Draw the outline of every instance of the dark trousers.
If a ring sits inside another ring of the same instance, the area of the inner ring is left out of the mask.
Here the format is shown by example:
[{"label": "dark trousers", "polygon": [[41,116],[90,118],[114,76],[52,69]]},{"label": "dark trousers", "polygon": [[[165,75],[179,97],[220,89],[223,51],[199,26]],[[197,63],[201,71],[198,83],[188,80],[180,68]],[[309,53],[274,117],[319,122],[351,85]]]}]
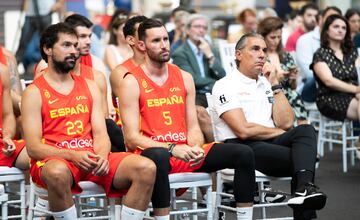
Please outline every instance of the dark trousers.
[{"label": "dark trousers", "polygon": [[278,177],[290,176],[295,177],[297,172],[304,170],[315,172],[315,166],[317,151],[317,143],[315,129],[310,125],[301,125],[292,129],[273,139],[260,141],[245,141],[238,139],[232,139],[226,140],[226,143],[241,143],[250,146],[253,150],[255,158],[255,169],[267,175]]}]

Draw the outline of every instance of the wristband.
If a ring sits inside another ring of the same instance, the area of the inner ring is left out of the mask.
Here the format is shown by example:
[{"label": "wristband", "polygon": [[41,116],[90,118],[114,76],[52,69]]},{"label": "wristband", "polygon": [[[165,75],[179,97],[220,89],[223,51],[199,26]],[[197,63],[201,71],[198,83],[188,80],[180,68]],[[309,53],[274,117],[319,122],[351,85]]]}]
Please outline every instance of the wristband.
[{"label": "wristband", "polygon": [[279,90],[279,89],[283,89],[283,86],[280,84],[276,84],[278,85],[273,85],[271,88],[272,91]]},{"label": "wristband", "polygon": [[171,143],[167,143],[168,147],[168,151],[171,157],[172,156],[173,156],[172,152],[176,145],[177,144]]}]

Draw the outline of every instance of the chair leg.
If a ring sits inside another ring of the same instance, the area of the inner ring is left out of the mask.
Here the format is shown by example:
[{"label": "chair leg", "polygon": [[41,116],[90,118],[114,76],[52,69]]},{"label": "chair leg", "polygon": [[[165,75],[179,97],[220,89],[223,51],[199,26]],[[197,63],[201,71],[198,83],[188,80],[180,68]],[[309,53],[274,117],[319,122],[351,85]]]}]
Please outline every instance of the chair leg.
[{"label": "chair leg", "polygon": [[[265,196],[263,192],[264,188],[264,182],[259,182],[259,191],[260,203],[265,203]],[[265,219],[266,219],[266,208],[264,207],[261,208],[262,218]]]},{"label": "chair leg", "polygon": [[[191,192],[192,194],[192,198],[194,202],[192,202],[192,209],[197,209],[198,207],[196,200],[197,200],[197,187],[193,187],[191,188],[192,192]],[[195,220],[199,219],[197,217],[197,216],[198,215],[193,215],[192,219]]]},{"label": "chair leg", "polygon": [[27,219],[29,220],[33,220],[34,215],[34,211],[33,209],[35,206],[35,190],[32,182],[30,185],[29,202],[29,206]]},{"label": "chair leg", "polygon": [[109,198],[109,206],[108,215],[110,220],[116,220],[117,216],[116,214],[118,214],[120,217],[120,213],[119,212],[117,213],[118,210],[116,210],[117,208],[115,204],[115,199],[113,198]]},{"label": "chair leg", "polygon": [[216,173],[216,195],[214,211],[214,218],[215,220],[219,219],[219,211],[220,211],[218,207],[221,205],[221,193],[223,189],[223,182],[221,176],[221,174],[218,170]]},{"label": "chair leg", "polygon": [[20,192],[21,208],[21,219],[24,220],[26,219],[26,198],[25,194],[26,196],[25,184],[25,180],[22,180],[20,183]]},{"label": "chair leg", "polygon": [[345,121],[342,125],[342,149],[343,165],[343,172],[347,172],[347,145],[346,141],[347,143],[346,136],[346,124]]},{"label": "chair leg", "polygon": [[1,219],[3,220],[7,220],[8,218],[8,196],[7,194],[3,194],[2,197],[4,197],[4,199],[1,203]]},{"label": "chair leg", "polygon": [[212,186],[209,186],[207,189],[206,205],[208,210],[207,215],[207,220],[212,220],[213,218],[213,200],[212,196],[213,196],[212,190]]}]

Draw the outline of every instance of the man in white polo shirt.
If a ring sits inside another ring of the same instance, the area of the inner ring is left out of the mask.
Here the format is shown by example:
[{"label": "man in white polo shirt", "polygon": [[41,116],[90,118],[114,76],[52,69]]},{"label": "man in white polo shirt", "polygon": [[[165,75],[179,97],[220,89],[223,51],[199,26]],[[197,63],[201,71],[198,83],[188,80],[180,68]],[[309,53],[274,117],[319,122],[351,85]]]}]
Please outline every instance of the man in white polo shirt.
[{"label": "man in white polo shirt", "polygon": [[322,209],[326,202],[326,195],[320,191],[314,184],[316,154],[316,136],[314,128],[309,125],[301,125],[293,128],[294,114],[283,92],[276,75],[275,69],[270,63],[266,62],[266,52],[267,48],[262,36],[254,33],[244,35],[238,42],[236,46],[236,57],[237,69],[215,83],[213,90],[214,106],[220,120],[215,126],[218,137],[226,143],[241,143],[249,145],[254,151],[256,169],[268,175],[275,176],[293,176],[292,190],[294,197],[287,202],[294,210],[294,219],[310,219],[316,216],[314,210]]}]

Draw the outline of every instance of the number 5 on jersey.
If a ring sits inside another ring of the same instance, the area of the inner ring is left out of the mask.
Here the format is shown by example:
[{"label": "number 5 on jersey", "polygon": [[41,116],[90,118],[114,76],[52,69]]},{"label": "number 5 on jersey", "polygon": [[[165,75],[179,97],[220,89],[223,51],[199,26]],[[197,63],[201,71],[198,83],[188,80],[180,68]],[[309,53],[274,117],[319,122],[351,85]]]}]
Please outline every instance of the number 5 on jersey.
[{"label": "number 5 on jersey", "polygon": [[172,119],[170,115],[170,111],[163,111],[162,116],[163,114],[164,120],[165,118],[164,123],[167,125],[171,125],[172,123]]}]

